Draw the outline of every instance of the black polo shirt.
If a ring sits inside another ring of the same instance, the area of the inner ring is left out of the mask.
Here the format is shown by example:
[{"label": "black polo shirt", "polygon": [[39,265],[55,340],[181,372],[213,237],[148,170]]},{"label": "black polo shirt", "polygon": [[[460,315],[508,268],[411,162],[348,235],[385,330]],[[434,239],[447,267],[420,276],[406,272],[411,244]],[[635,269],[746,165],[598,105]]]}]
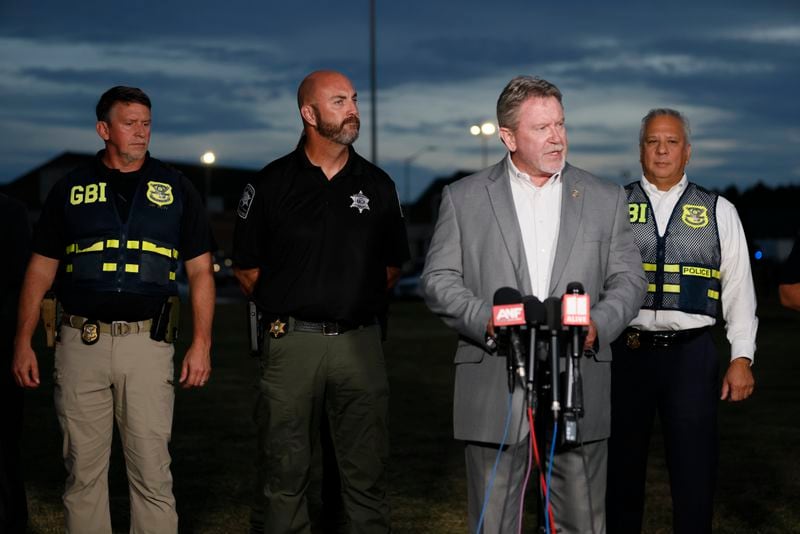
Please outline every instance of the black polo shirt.
[{"label": "black polo shirt", "polygon": [[[73,171],[56,183],[49,193],[34,231],[32,252],[51,258],[61,260],[69,243],[66,230],[64,207],[69,201],[70,177],[78,173],[90,174],[107,181],[108,195],[112,198],[121,221],[127,221],[134,195],[141,182],[159,174],[165,164],[147,155],[146,161],[138,171],[124,173],[106,167],[102,161],[103,151],[99,151],[91,164]],[[135,321],[153,318],[159,311],[165,298],[127,293],[105,292],[77,292],[65,284],[60,287],[57,279],[56,287],[63,309],[68,313],[108,322],[115,321]],[[181,191],[183,206],[181,217],[180,239],[178,245],[179,257],[183,262],[213,250],[214,244],[207,215],[199,193],[185,176],[181,176]]]},{"label": "black polo shirt", "polygon": [[247,186],[240,202],[234,237],[234,262],[242,269],[261,268],[253,298],[268,315],[288,315],[308,321],[345,321],[359,323],[373,320],[384,308],[387,296],[386,266],[402,266],[409,257],[406,231],[394,184],[386,173],[360,156],[350,146],[348,162],[338,174],[329,181],[321,169],[309,162],[302,144],[293,152],[271,163],[261,170],[255,183]]}]

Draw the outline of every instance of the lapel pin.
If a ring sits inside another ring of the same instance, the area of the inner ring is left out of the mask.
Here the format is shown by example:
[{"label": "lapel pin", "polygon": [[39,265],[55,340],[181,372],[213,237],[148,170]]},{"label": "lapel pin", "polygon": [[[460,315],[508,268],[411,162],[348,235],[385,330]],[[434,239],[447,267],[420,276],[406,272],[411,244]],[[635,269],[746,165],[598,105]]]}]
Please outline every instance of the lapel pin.
[{"label": "lapel pin", "polygon": [[571,196],[574,198],[578,198],[580,195],[580,191],[576,189],[573,189],[571,192]]}]

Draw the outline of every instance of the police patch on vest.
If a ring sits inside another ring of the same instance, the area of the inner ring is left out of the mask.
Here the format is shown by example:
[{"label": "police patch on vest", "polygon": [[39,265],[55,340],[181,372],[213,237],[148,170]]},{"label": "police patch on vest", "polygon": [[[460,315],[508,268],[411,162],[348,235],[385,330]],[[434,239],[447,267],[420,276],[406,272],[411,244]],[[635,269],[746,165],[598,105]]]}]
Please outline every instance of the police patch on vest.
[{"label": "police patch on vest", "polygon": [[240,218],[245,219],[247,218],[251,206],[255,195],[255,190],[253,186],[248,183],[244,189],[244,190],[238,204],[237,213]]},{"label": "police patch on vest", "polygon": [[687,225],[693,228],[701,228],[706,226],[709,224],[709,220],[706,207],[702,206],[686,204],[682,206],[682,221]]},{"label": "police patch on vest", "polygon": [[160,207],[166,205],[172,204],[174,200],[172,190],[172,186],[165,183],[151,181],[147,183],[148,187],[148,190],[146,194],[146,198],[153,203]]},{"label": "police patch on vest", "polygon": [[358,193],[350,196],[353,202],[349,207],[358,209],[360,214],[365,210],[369,210],[369,199],[362,193],[364,192],[360,190]]}]

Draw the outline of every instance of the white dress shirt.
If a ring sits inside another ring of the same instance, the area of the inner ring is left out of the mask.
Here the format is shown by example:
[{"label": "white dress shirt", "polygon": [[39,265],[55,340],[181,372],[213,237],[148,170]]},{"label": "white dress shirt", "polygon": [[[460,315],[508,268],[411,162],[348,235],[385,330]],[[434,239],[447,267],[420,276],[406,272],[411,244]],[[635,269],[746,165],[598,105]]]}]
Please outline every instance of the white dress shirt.
[{"label": "white dress shirt", "polygon": [[512,161],[509,153],[507,157],[511,189],[525,252],[533,295],[543,301],[549,294],[549,287],[560,222],[562,184],[561,171],[554,174],[540,187],[535,186],[529,175],[519,171]]},{"label": "white dress shirt", "polygon": [[[756,300],[745,235],[735,208],[728,200],[720,196],[717,202],[716,214],[721,250],[721,263],[720,267],[721,285],[722,313],[726,323],[726,334],[731,347],[731,358],[746,357],[753,361],[758,320],[755,314]],[[672,310],[646,310],[642,309],[630,325],[645,330],[682,330],[714,325],[715,319],[707,315],[693,314]],[[680,181],[667,191],[660,191],[645,178],[641,178],[641,186],[648,197],[655,215],[659,236],[663,235],[675,206],[689,183],[685,174]]]}]

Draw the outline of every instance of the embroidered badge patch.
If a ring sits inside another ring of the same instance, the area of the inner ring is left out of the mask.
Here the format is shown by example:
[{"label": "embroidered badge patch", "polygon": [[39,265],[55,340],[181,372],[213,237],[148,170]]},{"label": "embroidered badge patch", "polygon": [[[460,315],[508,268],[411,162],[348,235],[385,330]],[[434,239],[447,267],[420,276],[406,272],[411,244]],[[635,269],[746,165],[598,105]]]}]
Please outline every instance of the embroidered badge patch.
[{"label": "embroidered badge patch", "polygon": [[147,183],[148,189],[146,195],[147,199],[154,204],[160,207],[166,205],[172,204],[174,200],[171,185],[164,183],[151,181]]},{"label": "embroidered badge patch", "polygon": [[248,183],[245,187],[241,197],[238,204],[237,213],[240,218],[245,219],[247,218],[251,206],[255,195],[255,190],[253,186]]},{"label": "embroidered badge patch", "polygon": [[693,205],[687,205],[682,205],[682,221],[689,226],[698,229],[707,226],[709,222],[707,212],[707,208],[703,206]]},{"label": "embroidered badge patch", "polygon": [[358,209],[360,214],[365,210],[369,210],[369,198],[365,196],[361,190],[358,193],[350,196],[353,202],[349,207]]}]

